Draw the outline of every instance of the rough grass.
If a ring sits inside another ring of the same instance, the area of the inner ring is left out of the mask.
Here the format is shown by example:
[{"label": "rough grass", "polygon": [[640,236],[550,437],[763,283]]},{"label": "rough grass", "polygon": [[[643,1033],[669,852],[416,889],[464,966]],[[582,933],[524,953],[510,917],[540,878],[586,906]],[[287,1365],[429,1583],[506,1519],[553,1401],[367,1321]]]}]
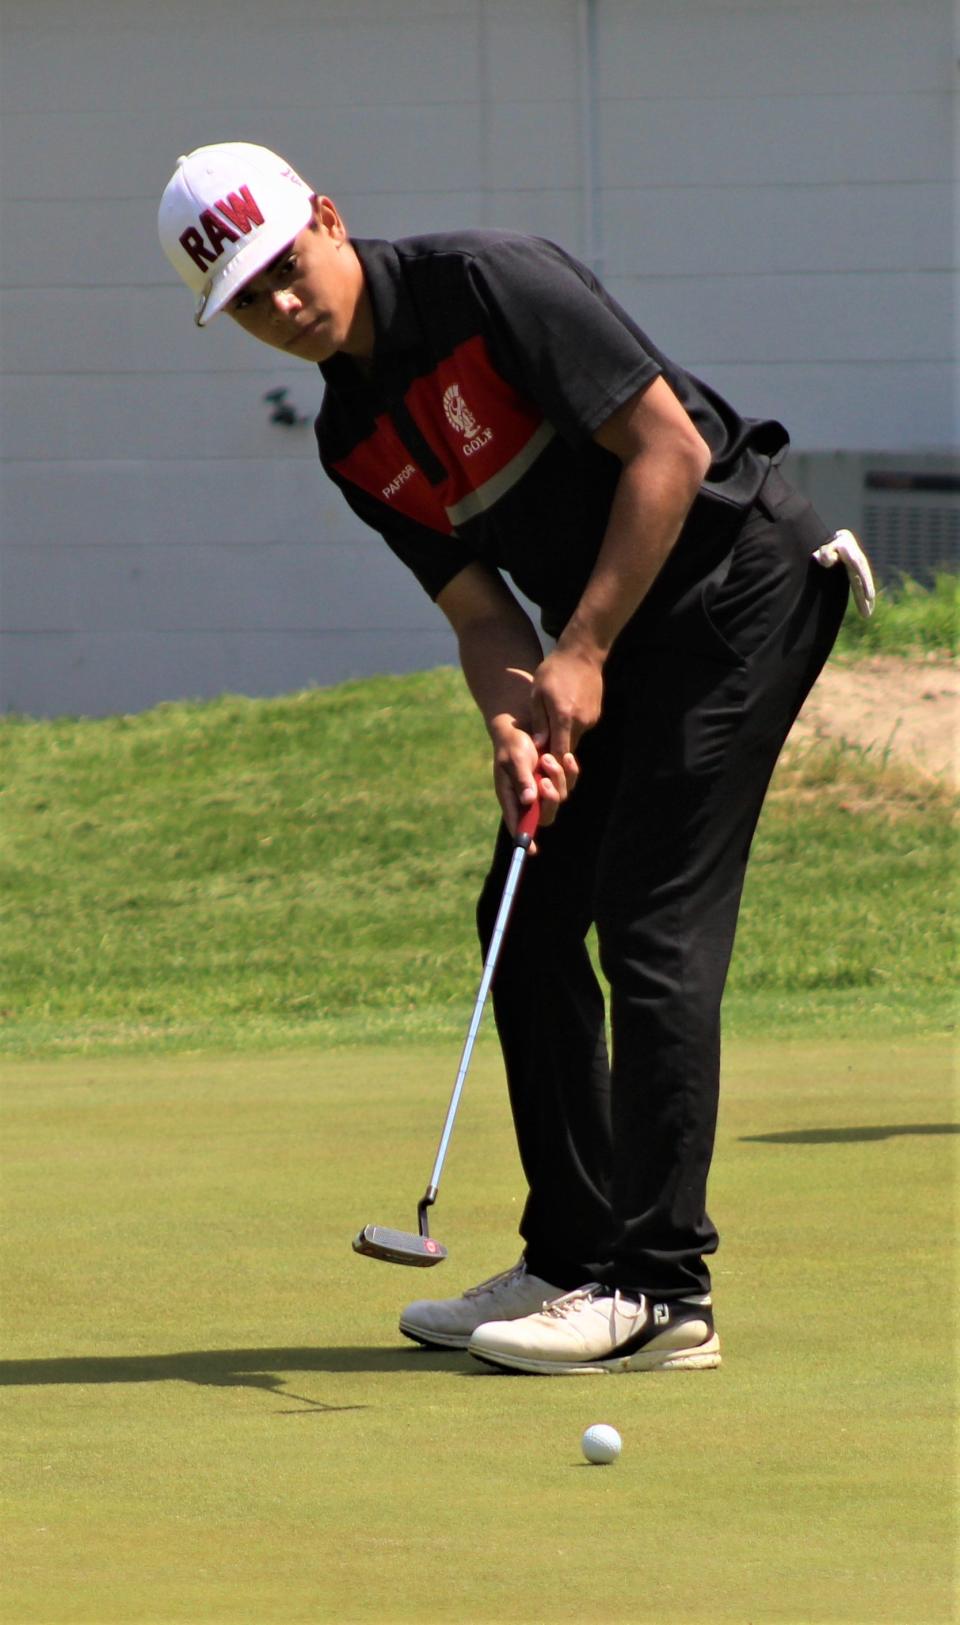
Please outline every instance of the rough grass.
[{"label": "rough grass", "polygon": [[876,611],[868,621],[861,619],[851,601],[837,643],[837,652],[848,653],[906,655],[921,653],[956,654],[960,624],[960,577],[950,573],[939,573],[933,588],[929,589],[908,578],[878,589]]},{"label": "rough grass", "polygon": [[[8,719],[0,730],[3,752],[0,846],[2,1047],[16,1053],[286,1044],[448,1036],[462,1028],[478,977],[472,910],[496,825],[486,739],[458,673],[440,670],[403,678],[382,678],[273,700],[167,705],[137,716],[48,722]],[[805,1031],[815,1019],[853,1031],[864,1021],[941,1029],[952,1021],[954,804],[945,789],[911,777],[868,752],[822,746],[787,752],[757,836],[728,998],[728,1031]]]}]

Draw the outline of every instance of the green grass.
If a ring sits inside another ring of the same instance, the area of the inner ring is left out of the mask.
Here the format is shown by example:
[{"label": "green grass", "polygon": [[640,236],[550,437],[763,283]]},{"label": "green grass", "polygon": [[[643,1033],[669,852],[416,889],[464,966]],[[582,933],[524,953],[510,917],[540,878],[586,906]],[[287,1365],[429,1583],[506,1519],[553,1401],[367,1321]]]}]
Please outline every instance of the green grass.
[{"label": "green grass", "polygon": [[[458,673],[440,670],[403,678],[382,678],[276,699],[165,705],[141,715],[100,720],[4,721],[0,810],[0,923],[4,947],[0,992],[3,1049],[20,1054],[239,1047],[451,1037],[463,1028],[478,976],[472,912],[496,825],[485,736]],[[949,1026],[952,1020],[954,855],[952,799],[936,784],[914,780],[867,751],[820,749],[786,756],[757,836],[728,997],[728,1031],[858,1031],[865,1022],[883,1021],[888,1031]]]},{"label": "green grass", "polygon": [[[5,1455],[12,1466],[4,1504],[0,1617],[18,1625],[294,1625],[327,1621],[504,1625],[557,1620],[624,1625],[680,1617],[694,1625],[943,1625],[956,1617],[956,1106],[953,1025],[954,800],[873,752],[820,747],[787,752],[758,833],[728,1001],[724,1088],[710,1206],[724,1239],[713,1269],[725,1365],[716,1373],[606,1379],[512,1379],[400,1344],[395,1313],[410,1295],[456,1291],[514,1258],[522,1185],[494,1040],[481,1039],[444,1178],[436,1225],[451,1262],[426,1277],[354,1257],[348,1239],[366,1221],[411,1225],[450,1087],[478,967],[470,917],[495,824],[484,737],[458,676],[443,671],[258,702],[230,699],[103,721],[4,722],[0,842],[6,1059],[0,1117]],[[598,1419],[621,1429],[625,1454],[611,1469],[581,1465],[578,1435]]]},{"label": "green grass", "polygon": [[[401,1343],[395,1313],[408,1296],[455,1291],[513,1258],[521,1185],[494,1044],[480,1046],[436,1212],[451,1261],[426,1277],[353,1256],[348,1239],[364,1222],[411,1224],[451,1079],[451,1057],[414,1046],[252,1056],[77,1057],[7,1063],[3,1120],[4,1445],[7,1462],[0,1616],[11,1625],[271,1625],[361,1620],[455,1625],[563,1620],[612,1625],[683,1618],[693,1625],[907,1625],[949,1622],[956,1599],[955,1283],[951,1269],[958,1146],[946,1043],[883,1036],[866,1041],[729,1045],[711,1208],[725,1238],[714,1267],[724,1366],[715,1373],[575,1379],[511,1378]],[[622,1431],[624,1456],[610,1469],[582,1466],[577,1443],[584,1426],[603,1419]]]},{"label": "green grass", "polygon": [[272,701],[223,700],[209,705],[168,705],[141,716],[86,722],[8,724],[3,877],[10,972],[3,998],[10,1033],[22,1032],[28,1045],[164,1042],[296,1041],[355,1015],[385,1015],[399,1027],[436,1021],[436,1010],[465,994],[447,959],[458,950],[460,973],[472,972],[470,915],[495,823],[482,731],[458,675],[441,671],[403,679],[379,679]]},{"label": "green grass", "polygon": [[868,621],[861,619],[851,602],[836,646],[839,653],[903,655],[956,654],[960,621],[960,578],[950,572],[937,575],[934,588],[928,589],[907,577],[895,585],[878,588],[876,611]]}]

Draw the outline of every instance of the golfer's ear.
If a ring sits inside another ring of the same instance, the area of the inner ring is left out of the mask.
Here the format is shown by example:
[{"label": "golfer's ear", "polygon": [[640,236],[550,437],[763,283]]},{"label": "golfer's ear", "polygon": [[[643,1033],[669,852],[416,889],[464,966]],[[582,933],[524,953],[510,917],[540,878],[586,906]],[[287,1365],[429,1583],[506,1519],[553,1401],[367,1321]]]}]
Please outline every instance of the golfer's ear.
[{"label": "golfer's ear", "polygon": [[335,203],[327,196],[315,193],[312,198],[313,212],[312,228],[326,232],[335,241],[346,241],[347,233],[345,225]]}]

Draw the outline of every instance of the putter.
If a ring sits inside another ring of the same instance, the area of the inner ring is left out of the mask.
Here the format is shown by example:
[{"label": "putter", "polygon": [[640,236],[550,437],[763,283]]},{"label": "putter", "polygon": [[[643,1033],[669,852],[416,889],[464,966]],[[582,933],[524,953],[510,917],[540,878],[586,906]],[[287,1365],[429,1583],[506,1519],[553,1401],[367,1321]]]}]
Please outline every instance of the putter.
[{"label": "putter", "polygon": [[418,1233],[414,1234],[373,1224],[365,1226],[352,1243],[355,1252],[391,1263],[417,1267],[428,1267],[442,1262],[447,1256],[447,1248],[429,1235],[428,1210],[436,1201],[440,1179],[486,999],[493,977],[520,876],[530,845],[538,827],[540,806],[538,797],[522,815],[514,839],[514,848],[481,979],[428,1186],[417,1207]]}]

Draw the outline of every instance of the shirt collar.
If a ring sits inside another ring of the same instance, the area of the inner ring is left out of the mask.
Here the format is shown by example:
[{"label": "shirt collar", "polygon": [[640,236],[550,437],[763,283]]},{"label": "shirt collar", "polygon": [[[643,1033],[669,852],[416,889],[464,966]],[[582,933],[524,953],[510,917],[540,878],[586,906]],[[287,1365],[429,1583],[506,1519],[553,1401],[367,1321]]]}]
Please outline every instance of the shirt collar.
[{"label": "shirt collar", "polygon": [[[374,373],[389,369],[391,357],[399,352],[416,348],[423,342],[421,327],[405,284],[399,255],[393,242],[375,239],[350,239],[360,261],[371,306],[375,334]],[[346,356],[338,355],[321,365],[321,374],[331,383],[343,382],[345,361],[352,375],[356,370]]]},{"label": "shirt collar", "polygon": [[362,266],[372,308],[376,338],[376,354],[414,347],[422,341],[421,329],[407,289],[397,248],[393,243],[381,240],[354,240],[353,245]]}]

